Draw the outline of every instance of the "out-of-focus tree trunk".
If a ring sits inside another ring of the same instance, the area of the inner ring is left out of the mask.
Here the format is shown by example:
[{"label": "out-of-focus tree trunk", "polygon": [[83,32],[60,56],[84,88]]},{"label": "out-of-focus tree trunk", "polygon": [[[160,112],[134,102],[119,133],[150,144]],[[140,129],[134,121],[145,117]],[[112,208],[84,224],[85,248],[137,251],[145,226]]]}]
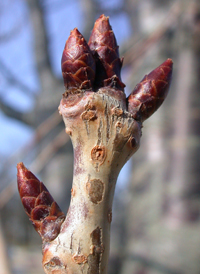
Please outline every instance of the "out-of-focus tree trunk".
[{"label": "out-of-focus tree trunk", "polygon": [[[177,57],[174,57],[175,71],[171,92],[168,99],[160,111],[150,120],[143,125],[148,133],[141,140],[142,147],[138,154],[133,157],[132,181],[127,194],[128,205],[125,211],[128,217],[126,220],[127,242],[124,252],[124,263],[120,273],[149,274],[160,274],[164,273],[179,274],[197,274],[200,270],[199,258],[200,254],[199,249],[200,242],[199,237],[199,212],[200,208],[199,199],[199,181],[197,176],[199,168],[199,144],[195,136],[199,129],[199,113],[198,109],[199,103],[199,75],[196,69],[200,63],[197,57],[199,50],[197,39],[194,46],[196,54],[190,46],[195,42],[191,39],[199,36],[197,35],[198,24],[195,25],[195,33],[192,38],[192,28],[191,22],[194,10],[192,8],[195,2],[182,1],[179,7],[181,15],[178,22],[174,45],[164,42],[161,49],[157,44],[157,51],[162,59],[163,52],[169,52],[169,48],[173,45],[173,52],[177,52]],[[150,60],[151,51],[145,59]]]},{"label": "out-of-focus tree trunk", "polygon": [[89,39],[90,33],[92,29],[94,24],[93,22],[94,22],[96,18],[96,14],[98,10],[98,5],[97,1],[89,0],[84,0],[80,2],[82,8],[84,19],[85,24],[84,25],[83,35],[87,41]]}]

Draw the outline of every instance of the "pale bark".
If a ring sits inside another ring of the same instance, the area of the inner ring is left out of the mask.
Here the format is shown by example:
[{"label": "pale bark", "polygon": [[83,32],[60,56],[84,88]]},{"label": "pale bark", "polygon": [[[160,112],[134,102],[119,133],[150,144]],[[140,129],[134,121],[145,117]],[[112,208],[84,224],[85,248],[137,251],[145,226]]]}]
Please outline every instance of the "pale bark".
[{"label": "pale bark", "polygon": [[46,273],[52,273],[54,268],[63,269],[63,273],[107,273],[107,265],[109,252],[110,232],[110,225],[112,218],[112,203],[116,179],[121,168],[131,155],[136,151],[139,146],[140,132],[140,126],[128,113],[124,111],[124,104],[104,93],[105,92],[102,88],[98,93],[93,93],[83,96],[78,104],[73,111],[67,111],[65,99],[62,100],[60,110],[66,125],[66,130],[70,135],[73,143],[75,160],[74,165],[74,178],[72,188],[72,197],[70,207],[65,221],[62,226],[59,236],[44,249],[44,258],[43,262]]}]

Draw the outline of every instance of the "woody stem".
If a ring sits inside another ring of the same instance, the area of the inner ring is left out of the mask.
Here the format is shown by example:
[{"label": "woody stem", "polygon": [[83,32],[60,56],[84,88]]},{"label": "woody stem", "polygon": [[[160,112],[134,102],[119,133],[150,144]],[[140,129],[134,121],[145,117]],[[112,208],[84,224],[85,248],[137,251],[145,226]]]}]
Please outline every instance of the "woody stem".
[{"label": "woody stem", "polygon": [[44,255],[43,267],[47,270],[49,263],[52,258],[49,254],[50,250],[54,257],[62,258],[62,264],[66,266],[69,272],[58,272],[61,273],[85,273],[89,274],[96,273],[106,273],[108,260],[110,240],[110,225],[112,218],[112,204],[116,180],[119,172],[122,167],[129,158],[137,149],[139,145],[140,131],[140,125],[132,119],[124,109],[124,105],[112,97],[100,92],[96,93],[91,93],[83,95],[75,95],[80,97],[77,105],[77,98],[75,98],[76,106],[75,105],[69,109],[69,104],[65,104],[67,99],[65,97],[61,102],[60,109],[66,126],[66,130],[71,136],[74,149],[74,175],[71,201],[68,213],[66,219],[62,225],[59,236],[51,243],[52,249],[48,247],[47,251]]}]

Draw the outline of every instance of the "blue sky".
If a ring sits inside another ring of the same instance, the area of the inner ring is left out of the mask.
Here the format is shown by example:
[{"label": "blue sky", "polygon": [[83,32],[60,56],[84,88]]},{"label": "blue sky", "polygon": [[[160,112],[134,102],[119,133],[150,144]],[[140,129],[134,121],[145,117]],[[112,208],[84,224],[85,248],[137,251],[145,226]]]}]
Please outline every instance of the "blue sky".
[{"label": "blue sky", "polygon": [[[29,12],[24,2],[19,0],[13,1],[5,0],[0,3],[1,16],[0,17],[0,92],[1,100],[7,105],[22,112],[26,112],[33,108],[35,95],[39,92],[40,87],[33,52],[33,34],[30,21],[29,20]],[[6,117],[0,109],[0,126],[1,130],[0,139],[0,159],[5,159],[25,144],[30,139],[33,134],[33,129],[18,121],[12,118]]]}]

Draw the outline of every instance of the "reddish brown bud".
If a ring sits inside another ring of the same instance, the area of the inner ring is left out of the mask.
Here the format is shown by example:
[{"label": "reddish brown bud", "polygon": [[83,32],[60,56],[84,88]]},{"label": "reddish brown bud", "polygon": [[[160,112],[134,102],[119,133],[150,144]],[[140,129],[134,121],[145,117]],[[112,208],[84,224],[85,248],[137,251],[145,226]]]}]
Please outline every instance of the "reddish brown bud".
[{"label": "reddish brown bud", "polygon": [[171,59],[167,59],[167,60],[154,70],[144,77],[140,83],[134,89],[127,99],[128,101],[128,110],[133,116],[137,120],[143,121],[150,117],[160,106],[163,102],[167,95],[170,85],[171,80],[173,63]]},{"label": "reddish brown bud", "polygon": [[26,212],[30,219],[36,230],[40,235],[43,241],[47,242],[52,240],[56,238],[60,230],[61,225],[65,218],[64,214],[56,203],[43,183],[38,180],[37,177],[26,168],[23,163],[19,163],[17,166],[18,173],[17,174],[18,188],[22,203]]},{"label": "reddish brown bud", "polygon": [[61,63],[64,82],[66,89],[73,91],[79,89],[90,89],[94,81],[95,75],[95,62],[91,52],[87,43],[84,38],[76,27],[74,30],[72,30],[68,39],[66,42],[62,57]]},{"label": "reddish brown bud", "polygon": [[119,57],[118,47],[114,33],[109,23],[109,17],[101,15],[96,21],[93,29],[88,43],[95,57],[96,61],[96,75],[95,84],[98,86],[106,86],[111,85],[118,88],[122,89],[126,86],[121,82],[120,74],[122,65],[122,61]]}]

